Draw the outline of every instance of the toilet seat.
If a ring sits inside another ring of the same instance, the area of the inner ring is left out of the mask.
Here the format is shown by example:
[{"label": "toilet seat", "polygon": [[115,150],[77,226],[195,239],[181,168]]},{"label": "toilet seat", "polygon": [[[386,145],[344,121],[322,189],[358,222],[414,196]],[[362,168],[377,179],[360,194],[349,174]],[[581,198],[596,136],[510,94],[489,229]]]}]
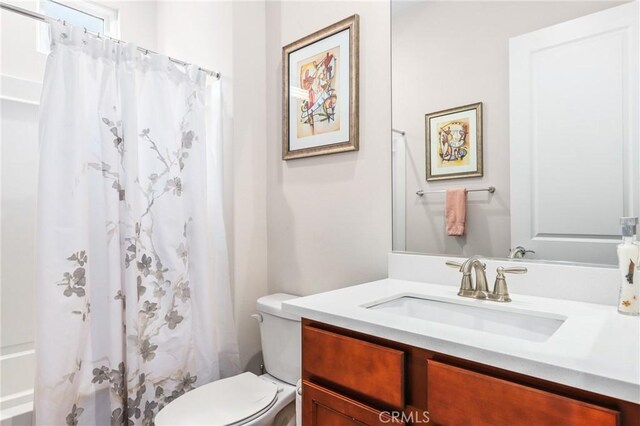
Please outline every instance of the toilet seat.
[{"label": "toilet seat", "polygon": [[277,402],[278,386],[249,372],[247,372],[228,378],[219,380],[199,387],[176,399],[163,408],[155,417],[155,426],[172,425],[204,425],[235,426],[244,424],[261,415],[268,410]]}]

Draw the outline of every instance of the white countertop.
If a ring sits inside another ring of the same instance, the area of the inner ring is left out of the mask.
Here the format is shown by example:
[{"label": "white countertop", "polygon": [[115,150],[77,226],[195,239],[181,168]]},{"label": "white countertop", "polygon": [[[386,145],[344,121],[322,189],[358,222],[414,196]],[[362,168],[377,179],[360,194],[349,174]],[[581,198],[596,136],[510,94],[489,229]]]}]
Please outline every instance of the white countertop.
[{"label": "white countertop", "polygon": [[[287,301],[282,305],[285,312],[351,330],[508,370],[640,404],[640,318],[618,314],[614,306],[515,294],[511,294],[512,302],[506,303],[476,300],[457,296],[457,287],[394,279],[377,281]],[[560,328],[544,342],[538,342],[378,311],[365,307],[404,295],[450,301],[455,303],[511,311],[525,311],[542,316],[567,318]]]}]

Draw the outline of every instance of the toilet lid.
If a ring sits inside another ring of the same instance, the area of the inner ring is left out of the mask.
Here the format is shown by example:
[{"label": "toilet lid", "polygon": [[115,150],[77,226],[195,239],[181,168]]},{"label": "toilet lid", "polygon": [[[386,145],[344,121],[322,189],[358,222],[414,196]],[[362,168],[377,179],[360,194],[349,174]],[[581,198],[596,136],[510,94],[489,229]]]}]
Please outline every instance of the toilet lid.
[{"label": "toilet lid", "polygon": [[224,426],[241,424],[255,417],[265,411],[273,405],[277,399],[277,385],[248,372],[228,378],[219,380],[199,387],[176,399],[167,405],[156,415],[155,426],[202,425],[216,425]]}]

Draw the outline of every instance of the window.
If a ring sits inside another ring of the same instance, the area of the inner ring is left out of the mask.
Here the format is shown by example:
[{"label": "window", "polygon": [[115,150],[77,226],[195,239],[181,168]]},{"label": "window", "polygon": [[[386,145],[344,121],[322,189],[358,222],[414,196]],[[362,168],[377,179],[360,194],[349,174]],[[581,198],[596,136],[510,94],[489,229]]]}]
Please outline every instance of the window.
[{"label": "window", "polygon": [[[91,1],[83,0],[79,1],[55,0],[41,0],[39,4],[40,13],[50,17],[64,21],[71,25],[86,29],[91,32],[105,34],[111,37],[119,38],[118,17],[118,11],[96,3]],[[38,41],[39,45],[38,50],[43,53],[48,53],[50,43],[49,32],[45,25],[40,25]]]}]

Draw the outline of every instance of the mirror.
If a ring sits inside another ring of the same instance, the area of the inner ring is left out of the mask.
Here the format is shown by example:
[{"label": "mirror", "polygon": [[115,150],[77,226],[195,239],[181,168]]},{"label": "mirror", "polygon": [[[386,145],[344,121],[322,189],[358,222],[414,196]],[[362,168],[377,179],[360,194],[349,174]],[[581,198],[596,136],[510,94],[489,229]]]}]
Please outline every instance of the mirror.
[{"label": "mirror", "polygon": [[[616,246],[620,240],[619,217],[639,215],[640,189],[639,109],[640,69],[638,62],[640,14],[638,2],[586,1],[392,1],[392,107],[393,251],[466,256],[477,254],[487,256],[608,264],[617,263]],[[445,203],[448,189],[466,189],[466,222],[463,236],[448,236]]]}]

